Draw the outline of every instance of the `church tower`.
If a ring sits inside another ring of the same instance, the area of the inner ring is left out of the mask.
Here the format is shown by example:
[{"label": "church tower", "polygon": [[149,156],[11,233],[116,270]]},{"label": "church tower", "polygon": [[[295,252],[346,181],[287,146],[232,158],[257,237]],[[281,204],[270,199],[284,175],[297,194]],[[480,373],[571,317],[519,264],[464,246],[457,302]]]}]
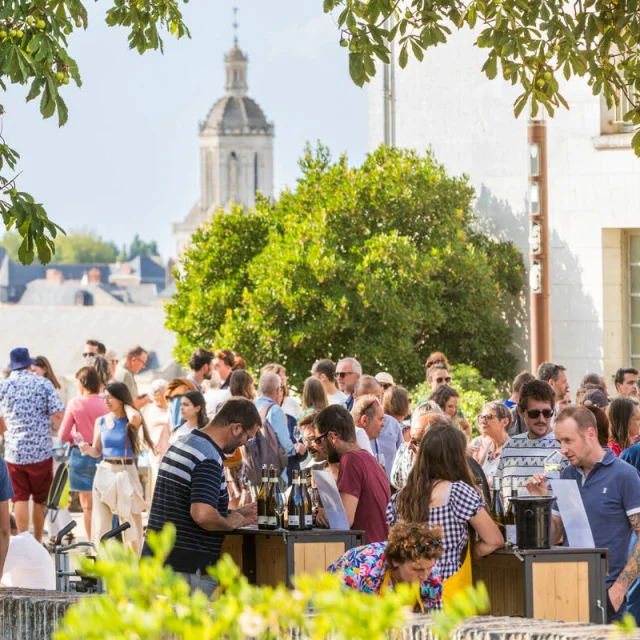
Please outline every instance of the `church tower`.
[{"label": "church tower", "polygon": [[247,208],[254,206],[257,192],[269,197],[273,197],[273,149],[274,127],[268,120],[257,103],[247,96],[247,74],[248,58],[238,46],[236,37],[233,48],[224,57],[226,71],[225,96],[215,103],[204,122],[200,124],[200,164],[201,186],[200,200],[196,203],[182,223],[173,224],[173,230],[179,257],[190,242],[191,236],[221,206],[226,210],[230,209],[232,201]]}]

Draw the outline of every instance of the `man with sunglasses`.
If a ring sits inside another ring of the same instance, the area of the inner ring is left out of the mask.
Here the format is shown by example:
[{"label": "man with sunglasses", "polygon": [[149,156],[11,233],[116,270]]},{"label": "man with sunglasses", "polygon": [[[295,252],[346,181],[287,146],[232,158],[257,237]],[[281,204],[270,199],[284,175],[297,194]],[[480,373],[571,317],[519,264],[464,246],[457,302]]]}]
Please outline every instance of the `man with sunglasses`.
[{"label": "man with sunglasses", "polygon": [[[533,380],[523,385],[518,402],[518,412],[526,424],[527,432],[513,436],[504,444],[495,476],[501,477],[503,486],[509,486],[512,478],[516,478],[518,488],[525,487],[527,479],[534,475],[544,473],[544,460],[552,451],[560,449],[560,444],[556,439],[552,427],[552,419],[554,415],[555,399],[555,394],[552,388],[548,383],[541,380]],[[568,466],[568,461],[564,460],[564,466]]]},{"label": "man with sunglasses", "polygon": [[124,360],[120,362],[116,368],[114,376],[116,381],[124,383],[129,390],[132,396],[135,408],[139,410],[146,405],[153,401],[148,394],[139,395],[137,383],[134,376],[141,372],[147,366],[148,354],[146,350],[139,345],[130,349],[126,352]]},{"label": "man with sunglasses", "polygon": [[430,385],[432,392],[441,386],[446,385],[450,385],[451,381],[451,374],[443,363],[437,363],[427,370],[426,380]]},{"label": "man with sunglasses", "polygon": [[362,374],[362,368],[360,364],[355,358],[348,357],[340,360],[336,367],[336,376],[340,390],[347,396],[344,405],[348,411],[352,410],[354,402],[354,397],[353,393],[357,383]]},{"label": "man with sunglasses", "polygon": [[[255,436],[261,424],[261,418],[253,402],[244,398],[230,398],[206,427],[194,430],[171,445],[161,462],[149,517],[148,531],[160,532],[168,521],[176,527],[176,543],[165,562],[186,579],[192,590],[199,589],[211,596],[217,584],[207,575],[206,569],[217,562],[220,556],[225,532],[257,523],[257,504],[253,503],[233,511],[229,510],[229,496],[223,470],[223,460]],[[148,556],[153,553],[145,541],[141,555]]]}]

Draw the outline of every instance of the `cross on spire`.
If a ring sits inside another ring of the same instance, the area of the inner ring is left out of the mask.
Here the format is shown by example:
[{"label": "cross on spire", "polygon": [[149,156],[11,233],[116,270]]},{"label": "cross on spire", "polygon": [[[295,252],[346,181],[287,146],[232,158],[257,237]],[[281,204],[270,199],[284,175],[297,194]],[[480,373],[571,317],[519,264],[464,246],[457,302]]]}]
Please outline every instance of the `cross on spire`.
[{"label": "cross on spire", "polygon": [[238,47],[238,13],[239,9],[236,5],[233,9],[234,19],[233,23],[234,35],[234,46]]}]

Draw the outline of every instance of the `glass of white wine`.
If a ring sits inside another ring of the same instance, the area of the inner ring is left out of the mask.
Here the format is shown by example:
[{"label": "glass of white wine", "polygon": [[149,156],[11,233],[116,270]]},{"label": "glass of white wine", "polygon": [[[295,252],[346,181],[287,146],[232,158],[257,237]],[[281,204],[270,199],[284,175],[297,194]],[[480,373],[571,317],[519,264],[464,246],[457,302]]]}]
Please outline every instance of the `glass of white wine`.
[{"label": "glass of white wine", "polygon": [[563,463],[565,462],[565,457],[557,450],[555,450],[545,458],[543,464],[544,468],[545,478],[550,479],[556,479],[560,478],[560,473],[563,467]]},{"label": "glass of white wine", "polygon": [[284,492],[277,492],[274,497],[275,502],[274,507],[278,521],[277,524],[277,529],[284,529],[284,522],[283,518],[286,506],[286,498]]}]

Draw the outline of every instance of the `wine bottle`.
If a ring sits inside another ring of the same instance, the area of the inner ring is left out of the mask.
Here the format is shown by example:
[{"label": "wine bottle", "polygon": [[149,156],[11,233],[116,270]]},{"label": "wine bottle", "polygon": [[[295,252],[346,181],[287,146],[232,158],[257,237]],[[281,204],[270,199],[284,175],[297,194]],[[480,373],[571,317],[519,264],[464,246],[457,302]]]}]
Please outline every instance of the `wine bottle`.
[{"label": "wine bottle", "polygon": [[509,506],[506,510],[505,520],[506,538],[506,543],[512,545],[517,545],[517,540],[516,513],[515,504],[512,498],[517,497],[518,493],[517,478],[512,476],[511,482]]},{"label": "wine bottle", "polygon": [[302,486],[305,511],[304,522],[304,528],[310,531],[313,527],[313,505],[311,495],[311,477],[310,470],[307,469],[303,471],[304,482]]},{"label": "wine bottle", "polygon": [[288,512],[288,529],[294,531],[298,531],[304,528],[304,502],[301,489],[300,478],[300,473],[297,469],[292,471],[292,485],[287,508]]},{"label": "wine bottle", "polygon": [[276,510],[276,493],[279,492],[279,487],[277,473],[272,464],[269,471],[269,486],[267,500],[267,529],[274,530],[278,527],[278,520]]},{"label": "wine bottle", "polygon": [[257,500],[258,520],[258,529],[267,529],[268,523],[267,503],[269,491],[270,490],[269,475],[268,469],[266,464],[263,464],[262,469],[262,480]]},{"label": "wine bottle", "polygon": [[501,478],[497,476],[493,478],[491,490],[491,496],[490,515],[503,534],[504,537],[505,533],[505,516],[501,493]]}]

